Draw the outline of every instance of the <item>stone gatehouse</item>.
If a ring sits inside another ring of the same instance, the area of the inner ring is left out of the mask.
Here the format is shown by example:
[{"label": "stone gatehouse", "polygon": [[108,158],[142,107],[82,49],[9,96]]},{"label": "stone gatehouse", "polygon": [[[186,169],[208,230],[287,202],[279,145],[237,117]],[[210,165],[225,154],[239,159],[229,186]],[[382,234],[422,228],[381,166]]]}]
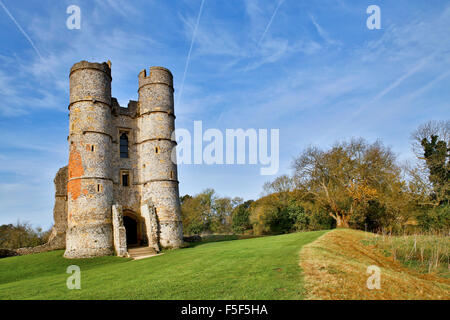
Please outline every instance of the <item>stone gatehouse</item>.
[{"label": "stone gatehouse", "polygon": [[143,69],[138,76],[138,101],[130,101],[126,108],[120,106],[117,100],[111,96],[111,63],[92,63],[83,60],[73,66],[70,71],[69,134],[68,138],[69,154],[68,166],[60,169],[55,179],[55,207],[54,212],[55,224],[48,246],[65,247],[65,258],[81,258],[115,254],[126,257],[129,246],[150,246],[156,253],[162,248],[179,248],[183,243],[177,172],[177,166],[172,159],[172,151],[177,144],[172,136],[175,126],[173,77],[169,70],[161,67],[151,67],[149,71]]}]

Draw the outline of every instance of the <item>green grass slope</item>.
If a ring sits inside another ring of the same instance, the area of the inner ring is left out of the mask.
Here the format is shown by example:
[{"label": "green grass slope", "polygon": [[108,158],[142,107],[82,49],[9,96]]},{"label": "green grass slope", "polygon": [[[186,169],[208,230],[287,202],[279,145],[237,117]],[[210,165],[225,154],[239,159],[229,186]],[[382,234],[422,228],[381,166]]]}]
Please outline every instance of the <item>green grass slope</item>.
[{"label": "green grass slope", "polygon": [[[318,231],[277,236],[201,244],[194,247],[166,252],[160,256],[136,261],[115,257],[108,257],[80,260],[67,260],[62,257],[63,251],[58,251],[33,255],[0,259],[0,299],[303,299],[305,294],[302,273],[298,263],[298,254],[303,245],[310,243],[326,232]],[[69,276],[66,272],[68,265],[78,265],[81,269],[81,290],[67,290],[66,281]]]}]

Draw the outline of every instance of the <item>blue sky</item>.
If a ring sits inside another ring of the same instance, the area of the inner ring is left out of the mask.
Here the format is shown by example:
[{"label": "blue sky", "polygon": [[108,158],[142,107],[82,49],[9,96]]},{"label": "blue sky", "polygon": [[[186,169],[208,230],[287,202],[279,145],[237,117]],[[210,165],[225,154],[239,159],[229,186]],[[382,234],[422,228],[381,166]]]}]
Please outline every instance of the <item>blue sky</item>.
[{"label": "blue sky", "polygon": [[[21,0],[0,0],[0,82],[0,131],[2,146],[0,150],[0,224],[24,221],[47,228],[52,224],[53,180],[56,171],[67,163],[68,105],[68,75],[71,65],[81,60],[112,61],[113,94],[124,107],[130,99],[137,100],[137,74],[148,66],[164,66],[172,70],[175,80],[177,127],[193,131],[193,121],[202,120],[204,128],[280,129],[280,174],[289,173],[292,158],[308,145],[330,146],[336,140],[360,136],[372,141],[378,138],[393,148],[401,161],[412,159],[409,135],[421,122],[450,118],[450,2],[434,0],[432,5],[425,1],[280,0],[205,0],[197,29],[196,24],[202,0],[91,0],[87,1]],[[219,194],[254,199],[260,195],[263,183],[275,177],[261,176],[258,165],[183,165],[179,167],[180,194],[195,194],[208,187],[214,188]],[[382,30],[370,30],[366,27],[367,7],[374,4],[381,8]],[[66,26],[68,5],[78,5],[81,9],[81,30],[69,30]],[[187,70],[186,63],[192,42],[192,48]],[[5,6],[18,25],[6,14]]]}]

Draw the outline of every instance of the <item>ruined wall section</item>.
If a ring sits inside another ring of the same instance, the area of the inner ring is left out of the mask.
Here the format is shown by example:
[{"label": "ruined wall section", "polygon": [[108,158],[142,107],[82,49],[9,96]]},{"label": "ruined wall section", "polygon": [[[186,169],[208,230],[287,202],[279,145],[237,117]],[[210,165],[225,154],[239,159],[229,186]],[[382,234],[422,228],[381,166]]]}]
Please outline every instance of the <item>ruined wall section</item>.
[{"label": "ruined wall section", "polygon": [[136,139],[139,162],[141,197],[141,205],[146,204],[149,200],[154,204],[159,225],[159,240],[162,248],[179,248],[182,244],[182,228],[178,186],[177,167],[171,160],[172,149],[176,146],[176,142],[170,139],[175,128],[173,78],[170,70],[160,67],[151,67],[149,76],[144,69],[139,75],[139,99],[137,123],[138,130]]},{"label": "ruined wall section", "polygon": [[34,247],[28,247],[11,250],[12,255],[23,255],[32,254],[55,250],[65,249],[67,222],[67,189],[68,167],[66,166],[59,169],[54,179],[55,191],[55,201],[53,213],[54,219],[54,224],[51,230],[51,233],[48,240],[45,244]]},{"label": "ruined wall section", "polygon": [[54,223],[48,243],[53,247],[60,249],[64,249],[65,247],[66,236],[68,203],[67,194],[68,166],[66,166],[58,170],[54,180],[55,190],[55,202],[53,212],[54,219]]},{"label": "ruined wall section", "polygon": [[108,255],[113,254],[112,222],[111,207],[113,203],[113,181],[111,175],[111,147],[112,143],[111,122],[111,70],[108,64],[91,63],[83,61],[73,66],[70,73],[70,112],[68,186],[68,226],[66,238],[66,251],[64,256],[68,258],[81,258]]}]

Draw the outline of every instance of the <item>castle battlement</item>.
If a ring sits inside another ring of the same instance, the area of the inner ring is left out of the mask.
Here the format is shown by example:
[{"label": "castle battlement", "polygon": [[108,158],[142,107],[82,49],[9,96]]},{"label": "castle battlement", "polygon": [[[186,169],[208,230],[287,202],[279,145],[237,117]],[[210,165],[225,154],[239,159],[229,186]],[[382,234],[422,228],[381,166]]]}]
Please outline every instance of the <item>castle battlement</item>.
[{"label": "castle battlement", "polygon": [[70,71],[69,76],[69,78],[72,74],[72,73],[78,70],[89,69],[98,70],[106,73],[111,79],[112,81],[111,72],[111,64],[107,62],[99,63],[93,63],[86,61],[82,61],[77,63],[73,65]]},{"label": "castle battlement", "polygon": [[139,79],[139,91],[143,87],[147,85],[159,85],[157,84],[166,85],[173,90],[173,76],[170,70],[163,67],[154,66],[149,69],[150,72],[147,76],[147,70],[145,69],[140,72],[138,77]]}]

